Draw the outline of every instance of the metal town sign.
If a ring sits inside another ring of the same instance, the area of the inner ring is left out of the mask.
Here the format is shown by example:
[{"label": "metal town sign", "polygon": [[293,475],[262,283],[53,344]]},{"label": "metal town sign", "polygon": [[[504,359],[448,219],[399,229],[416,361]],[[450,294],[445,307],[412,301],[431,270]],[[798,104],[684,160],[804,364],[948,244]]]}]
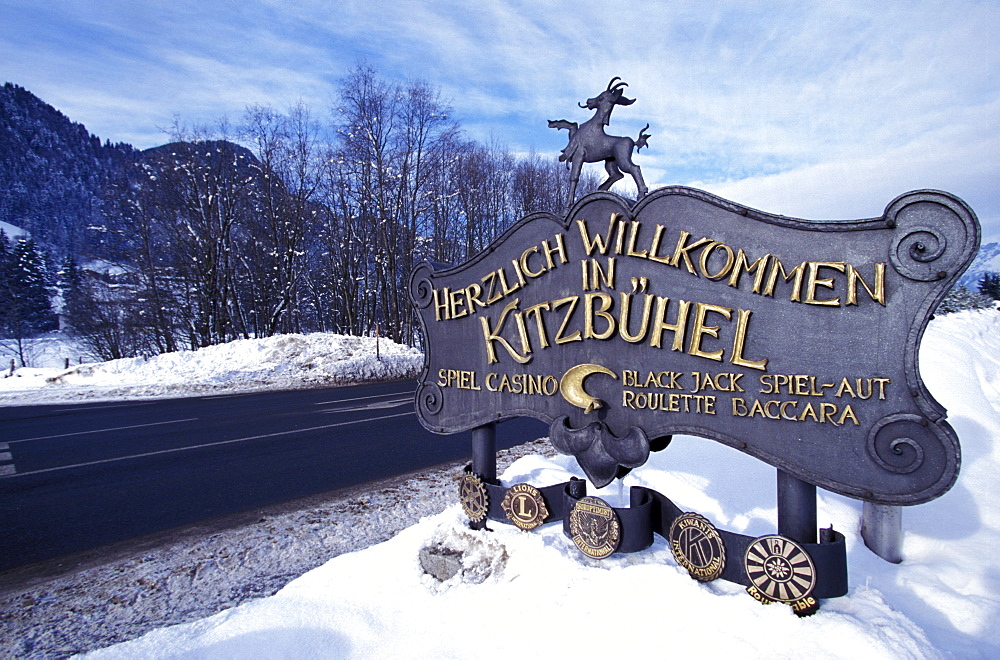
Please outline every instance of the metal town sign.
[{"label": "metal town sign", "polygon": [[[473,461],[460,480],[460,502],[476,529],[492,520],[509,522],[525,530],[562,520],[564,533],[586,556],[596,559],[646,549],[656,533],[666,539],[678,564],[698,581],[722,579],[741,584],[760,602],[785,602],[803,617],[817,610],[820,599],[842,596],[848,591],[845,538],[830,527],[817,534],[816,486],[866,501],[862,537],[882,557],[897,562],[898,505],[918,504],[940,496],[955,483],[960,463],[959,442],[942,409],[925,388],[918,370],[919,341],[935,307],[974,257],[979,245],[979,225],[969,206],[950,194],[922,189],[893,199],[879,219],[815,222],[759,212],[698,190],[673,186],[649,193],[631,153],[649,140],[644,128],[636,140],[605,134],[612,109],[635,102],[623,96],[624,84],[615,77],[603,92],[580,106],[595,112],[583,125],[560,119],[549,126],[570,130],[570,141],[561,158],[569,164],[573,191],[584,163],[604,161],[608,176],[601,190],[630,173],[641,196],[635,204],[604,191],[571,202],[565,216],[539,213],[525,217],[469,262],[452,268],[423,263],[411,273],[410,296],[419,313],[425,341],[425,363],[416,395],[416,411],[424,427],[441,434],[473,430]],[[504,487],[496,478],[495,422],[529,415],[549,423],[551,444],[575,458],[594,486],[603,487],[666,446],[672,434],[694,434],[720,442],[777,467],[778,533],[755,538],[717,528],[703,515],[681,510],[664,493],[632,486],[629,507],[616,508],[586,493],[587,482],[578,479],[539,488],[527,483]]]},{"label": "metal town sign", "polygon": [[881,218],[857,221],[813,222],[762,213],[697,190],[675,187],[653,192],[633,206],[615,195],[598,192],[581,199],[564,218],[542,213],[525,218],[469,263],[440,271],[425,263],[413,272],[411,290],[426,336],[426,362],[417,397],[418,416],[427,428],[440,434],[462,431],[510,416],[528,415],[551,423],[550,440],[562,451],[573,454],[592,482],[601,487],[611,481],[620,467],[637,468],[647,460],[651,440],[679,432],[712,438],[830,491],[881,504],[916,504],[941,496],[956,481],[960,445],[941,408],[924,386],[917,367],[918,342],[936,305],[976,253],[979,229],[971,209],[954,196],[936,191],[913,191],[892,201]]}]

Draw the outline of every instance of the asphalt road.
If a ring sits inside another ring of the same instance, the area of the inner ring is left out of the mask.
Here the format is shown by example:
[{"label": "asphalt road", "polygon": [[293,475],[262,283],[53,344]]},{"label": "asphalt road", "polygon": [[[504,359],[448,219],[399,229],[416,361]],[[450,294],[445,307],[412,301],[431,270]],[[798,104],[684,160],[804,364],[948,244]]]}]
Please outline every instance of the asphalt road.
[{"label": "asphalt road", "polygon": [[[132,402],[10,407],[0,407],[0,570],[19,566],[174,527],[404,473],[453,460],[471,457],[471,433],[437,436],[422,429],[413,411],[413,381],[330,389],[276,392]],[[497,425],[497,448],[506,448],[546,435],[545,425],[532,419],[517,419]]]}]

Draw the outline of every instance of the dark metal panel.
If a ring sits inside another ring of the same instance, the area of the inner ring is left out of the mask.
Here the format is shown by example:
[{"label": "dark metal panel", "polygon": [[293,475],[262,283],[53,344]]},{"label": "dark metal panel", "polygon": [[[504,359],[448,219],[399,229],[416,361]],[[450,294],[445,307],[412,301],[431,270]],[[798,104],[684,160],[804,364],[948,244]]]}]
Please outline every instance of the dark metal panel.
[{"label": "dark metal panel", "polygon": [[426,336],[426,361],[417,394],[417,415],[428,430],[449,434],[512,416],[531,416],[550,423],[553,445],[574,455],[595,484],[607,483],[623,468],[644,464],[651,439],[681,432],[711,438],[758,458],[802,480],[845,495],[883,504],[916,504],[946,493],[957,476],[960,460],[958,439],[920,378],[917,361],[920,340],[933,309],[973,258],[979,245],[979,227],[972,210],[956,197],[939,191],[914,191],[891,201],[882,217],[864,220],[817,222],[763,213],[694,189],[671,187],[652,192],[634,205],[608,192],[582,197],[563,218],[539,213],[522,220],[471,261],[450,269],[424,263],[413,271],[410,290]]}]

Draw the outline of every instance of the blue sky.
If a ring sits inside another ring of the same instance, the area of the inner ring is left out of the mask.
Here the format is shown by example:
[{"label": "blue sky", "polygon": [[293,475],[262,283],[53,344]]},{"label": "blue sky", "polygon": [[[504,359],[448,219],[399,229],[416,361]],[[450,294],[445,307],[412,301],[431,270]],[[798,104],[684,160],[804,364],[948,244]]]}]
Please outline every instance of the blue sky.
[{"label": "blue sky", "polygon": [[671,184],[693,185],[766,211],[814,219],[875,217],[896,195],[918,188],[940,188],[965,198],[983,222],[984,240],[1000,240],[1000,3],[995,1],[907,2],[614,2],[385,1],[168,1],[0,1],[0,72],[4,79],[24,86],[103,138],[147,147],[162,143],[175,114],[188,123],[212,123],[223,114],[238,120],[245,106],[257,103],[283,109],[302,99],[318,117],[327,117],[339,80],[361,60],[389,79],[422,79],[440,90],[471,137],[499,142],[514,151],[556,155],[567,135],[547,128],[547,119],[585,120],[590,115],[575,104],[600,92],[614,75],[625,79],[636,104],[615,110],[608,132],[633,135],[648,121],[653,138],[637,159],[652,187]]}]

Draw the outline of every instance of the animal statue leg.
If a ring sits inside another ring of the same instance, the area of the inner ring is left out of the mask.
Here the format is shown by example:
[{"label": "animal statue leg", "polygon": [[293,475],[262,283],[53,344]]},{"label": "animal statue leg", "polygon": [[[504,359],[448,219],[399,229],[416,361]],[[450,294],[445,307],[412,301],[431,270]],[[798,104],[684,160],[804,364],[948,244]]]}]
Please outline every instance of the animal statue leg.
[{"label": "animal statue leg", "polygon": [[616,146],[615,153],[617,167],[632,176],[638,192],[638,198],[642,198],[647,194],[648,190],[643,178],[640,167],[632,162],[631,156],[634,143],[631,139],[626,138]]},{"label": "animal statue leg", "polygon": [[583,160],[582,157],[574,157],[572,161],[570,179],[570,187],[568,199],[566,207],[568,209],[572,206],[575,200],[577,186],[580,177],[583,164]]},{"label": "animal statue leg", "polygon": [[633,165],[631,170],[629,170],[629,174],[633,177],[638,191],[638,196],[640,199],[646,195],[648,191],[648,188],[645,183],[639,165]]},{"label": "animal statue leg", "polygon": [[625,177],[619,168],[618,168],[614,159],[607,159],[605,162],[605,168],[609,176],[599,187],[600,190],[610,190],[613,184]]},{"label": "animal statue leg", "polygon": [[645,183],[639,166],[632,163],[631,158],[619,161],[621,169],[631,175],[637,187],[638,195],[640,199],[646,195],[648,191],[648,189]]}]

